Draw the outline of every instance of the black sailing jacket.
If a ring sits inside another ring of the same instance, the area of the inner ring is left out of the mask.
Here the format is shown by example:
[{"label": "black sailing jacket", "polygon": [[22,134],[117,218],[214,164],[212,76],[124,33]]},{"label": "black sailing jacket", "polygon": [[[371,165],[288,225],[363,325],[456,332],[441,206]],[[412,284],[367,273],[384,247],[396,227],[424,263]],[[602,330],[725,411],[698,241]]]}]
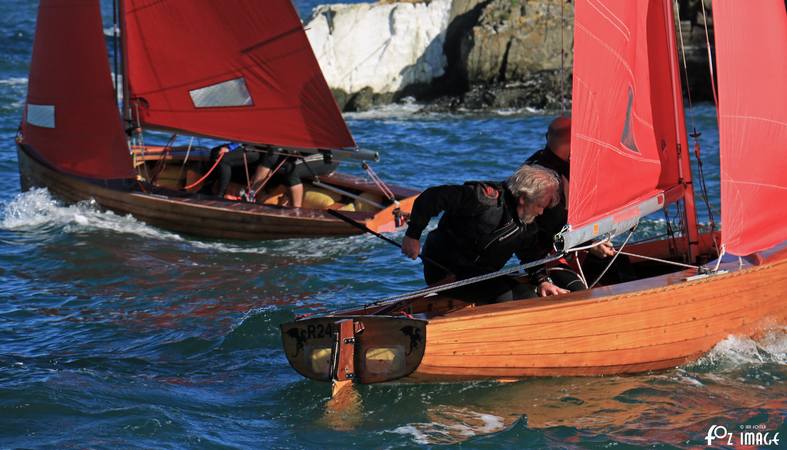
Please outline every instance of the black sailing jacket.
[{"label": "black sailing jacket", "polygon": [[536,242],[538,226],[534,223],[524,225],[516,213],[516,201],[501,182],[468,182],[463,185],[447,185],[428,188],[417,198],[413,206],[406,235],[418,240],[431,218],[444,211],[437,228],[429,233],[424,248],[424,255],[435,260],[450,269],[460,279],[500,270],[515,253],[521,261],[533,259],[531,253]]}]

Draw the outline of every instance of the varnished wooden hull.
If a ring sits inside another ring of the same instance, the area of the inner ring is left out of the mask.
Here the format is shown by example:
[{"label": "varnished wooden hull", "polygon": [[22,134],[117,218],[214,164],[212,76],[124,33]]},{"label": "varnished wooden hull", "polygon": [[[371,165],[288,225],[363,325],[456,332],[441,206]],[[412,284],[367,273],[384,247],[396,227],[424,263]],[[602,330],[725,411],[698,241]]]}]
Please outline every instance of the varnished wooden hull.
[{"label": "varnished wooden hull", "polygon": [[[120,214],[130,214],[142,221],[165,229],[202,237],[223,239],[256,240],[329,236],[346,236],[361,233],[357,229],[321,210],[305,209],[288,209],[264,205],[185,197],[173,197],[105,186],[93,181],[59,172],[39,160],[23,146],[18,146],[18,158],[22,189],[26,190],[33,187],[45,187],[55,196],[69,202],[93,199],[102,207]],[[345,212],[345,215],[365,224],[376,231],[393,231],[394,227],[393,205],[376,213]],[[403,212],[409,212],[416,195],[416,191],[402,190],[412,195],[400,200],[400,207]]]},{"label": "varnished wooden hull", "polygon": [[491,378],[516,378],[534,376],[589,376],[631,373],[672,368],[698,357],[729,335],[752,335],[771,327],[784,327],[787,311],[787,261],[783,257],[762,261],[761,265],[739,268],[737,263],[727,268],[731,272],[685,282],[690,272],[667,275],[614,286],[569,294],[556,299],[545,298],[467,308],[429,320],[424,358],[410,379],[414,381]]}]

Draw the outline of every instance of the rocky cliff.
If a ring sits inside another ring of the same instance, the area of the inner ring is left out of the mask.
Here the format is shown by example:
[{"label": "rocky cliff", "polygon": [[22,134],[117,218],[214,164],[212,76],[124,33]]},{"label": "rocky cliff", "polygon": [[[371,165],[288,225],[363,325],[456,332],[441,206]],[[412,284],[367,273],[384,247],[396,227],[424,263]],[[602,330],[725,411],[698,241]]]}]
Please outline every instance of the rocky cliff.
[{"label": "rocky cliff", "polygon": [[[306,26],[308,35],[327,80],[342,108],[350,111],[361,110],[411,97],[427,104],[430,110],[526,108],[553,110],[570,107],[573,34],[573,3],[569,0],[384,0],[376,3],[338,4],[316,7]],[[689,70],[689,86],[695,101],[711,98],[703,22],[699,0],[680,0],[679,12]]]}]

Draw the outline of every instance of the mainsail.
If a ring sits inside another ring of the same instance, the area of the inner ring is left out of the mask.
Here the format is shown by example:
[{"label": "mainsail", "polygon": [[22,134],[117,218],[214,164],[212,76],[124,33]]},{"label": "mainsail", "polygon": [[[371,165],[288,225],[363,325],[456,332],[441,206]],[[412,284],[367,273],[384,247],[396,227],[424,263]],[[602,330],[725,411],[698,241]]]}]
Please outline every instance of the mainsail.
[{"label": "mainsail", "polygon": [[321,72],[291,0],[122,0],[123,16],[123,35],[131,114],[145,125],[229,140],[309,149],[320,148],[333,149],[356,147]]},{"label": "mainsail", "polygon": [[22,132],[25,144],[47,163],[57,169],[71,174],[98,179],[133,178],[131,160],[122,127],[109,69],[99,1],[78,0],[40,0]]},{"label": "mainsail", "polygon": [[718,76],[722,219],[722,242],[727,252],[741,256],[765,249],[787,240],[787,108],[787,12],[784,0],[762,0],[752,4],[735,0],[715,0],[713,10]]},{"label": "mainsail", "polygon": [[562,235],[564,249],[602,235],[619,233],[634,225],[642,216],[652,213],[683,197],[682,177],[690,177],[689,173],[683,174],[678,148],[686,148],[682,100],[676,68],[676,58],[670,0],[577,0],[575,7],[574,65],[571,152],[572,176],[570,182],[568,221],[571,228]]}]

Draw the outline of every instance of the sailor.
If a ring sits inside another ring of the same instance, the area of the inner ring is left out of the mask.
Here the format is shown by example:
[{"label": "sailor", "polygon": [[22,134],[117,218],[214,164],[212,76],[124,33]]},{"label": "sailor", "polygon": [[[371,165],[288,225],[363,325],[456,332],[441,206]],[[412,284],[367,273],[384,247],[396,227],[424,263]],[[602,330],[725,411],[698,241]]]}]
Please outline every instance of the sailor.
[{"label": "sailor", "polygon": [[247,168],[257,164],[261,157],[259,152],[255,151],[248,151],[243,144],[235,143],[228,143],[213,148],[211,151],[211,161],[215,162],[222,154],[221,159],[216,170],[218,171],[218,180],[217,195],[226,199],[236,201],[242,199],[238,196],[227,192],[232,177],[233,169]]},{"label": "sailor", "polygon": [[[424,247],[424,259],[433,260],[451,272],[446,271],[428,262],[424,262],[424,279],[430,285],[455,281],[493,272],[500,270],[515,253],[522,260],[526,259],[537,243],[537,225],[533,222],[547,208],[553,207],[560,201],[560,182],[556,172],[537,165],[522,165],[506,182],[468,182],[463,185],[444,185],[426,189],[414,202],[402,250],[404,254],[413,259],[418,258],[420,251],[420,238],[430,219],[443,212],[437,228],[428,234]],[[498,302],[519,298],[553,295],[568,292],[545,280],[535,280],[533,285],[522,284],[510,277],[499,277],[494,279],[449,291],[449,295],[469,300]]]},{"label": "sailor", "polygon": [[[297,208],[301,208],[304,194],[303,180],[311,180],[316,176],[327,175],[335,171],[337,164],[326,161],[322,154],[305,155],[298,152],[288,152],[283,149],[246,144],[228,143],[216,147],[211,150],[211,161],[215,161],[223,154],[218,166],[218,195],[228,200],[240,201],[243,197],[227,192],[233,173],[241,168],[254,176],[248,181],[249,185],[248,192],[243,192],[246,201],[257,201],[261,203],[268,198],[286,192],[288,197],[285,205]],[[264,186],[273,187],[266,195],[255,195]]]},{"label": "sailor", "polygon": [[[567,222],[567,192],[570,176],[570,154],[571,118],[564,116],[559,116],[550,123],[546,135],[546,144],[544,148],[536,152],[527,159],[525,164],[542,166],[553,170],[561,177],[564,189],[561,193],[559,203],[552,208],[548,208],[536,220],[538,227],[538,250],[531,253],[530,259],[535,260],[543,257],[552,251],[554,236],[562,230]],[[585,289],[585,285],[575,270],[575,266],[563,259],[550,267],[548,280],[560,287],[573,291]],[[600,273],[606,265],[605,259],[616,254],[613,245],[607,242],[591,248],[582,263],[589,278]],[[613,281],[625,281],[627,259],[621,258],[607,278],[619,277]]]},{"label": "sailor", "polygon": [[264,186],[274,187],[268,190],[267,194],[257,196],[257,201],[263,203],[266,199],[286,192],[287,198],[283,206],[298,208],[302,207],[304,192],[303,180],[313,181],[315,177],[328,175],[334,172],[338,165],[322,154],[289,153],[281,149],[270,148],[263,156],[256,170],[252,184],[253,193],[259,190]]}]

